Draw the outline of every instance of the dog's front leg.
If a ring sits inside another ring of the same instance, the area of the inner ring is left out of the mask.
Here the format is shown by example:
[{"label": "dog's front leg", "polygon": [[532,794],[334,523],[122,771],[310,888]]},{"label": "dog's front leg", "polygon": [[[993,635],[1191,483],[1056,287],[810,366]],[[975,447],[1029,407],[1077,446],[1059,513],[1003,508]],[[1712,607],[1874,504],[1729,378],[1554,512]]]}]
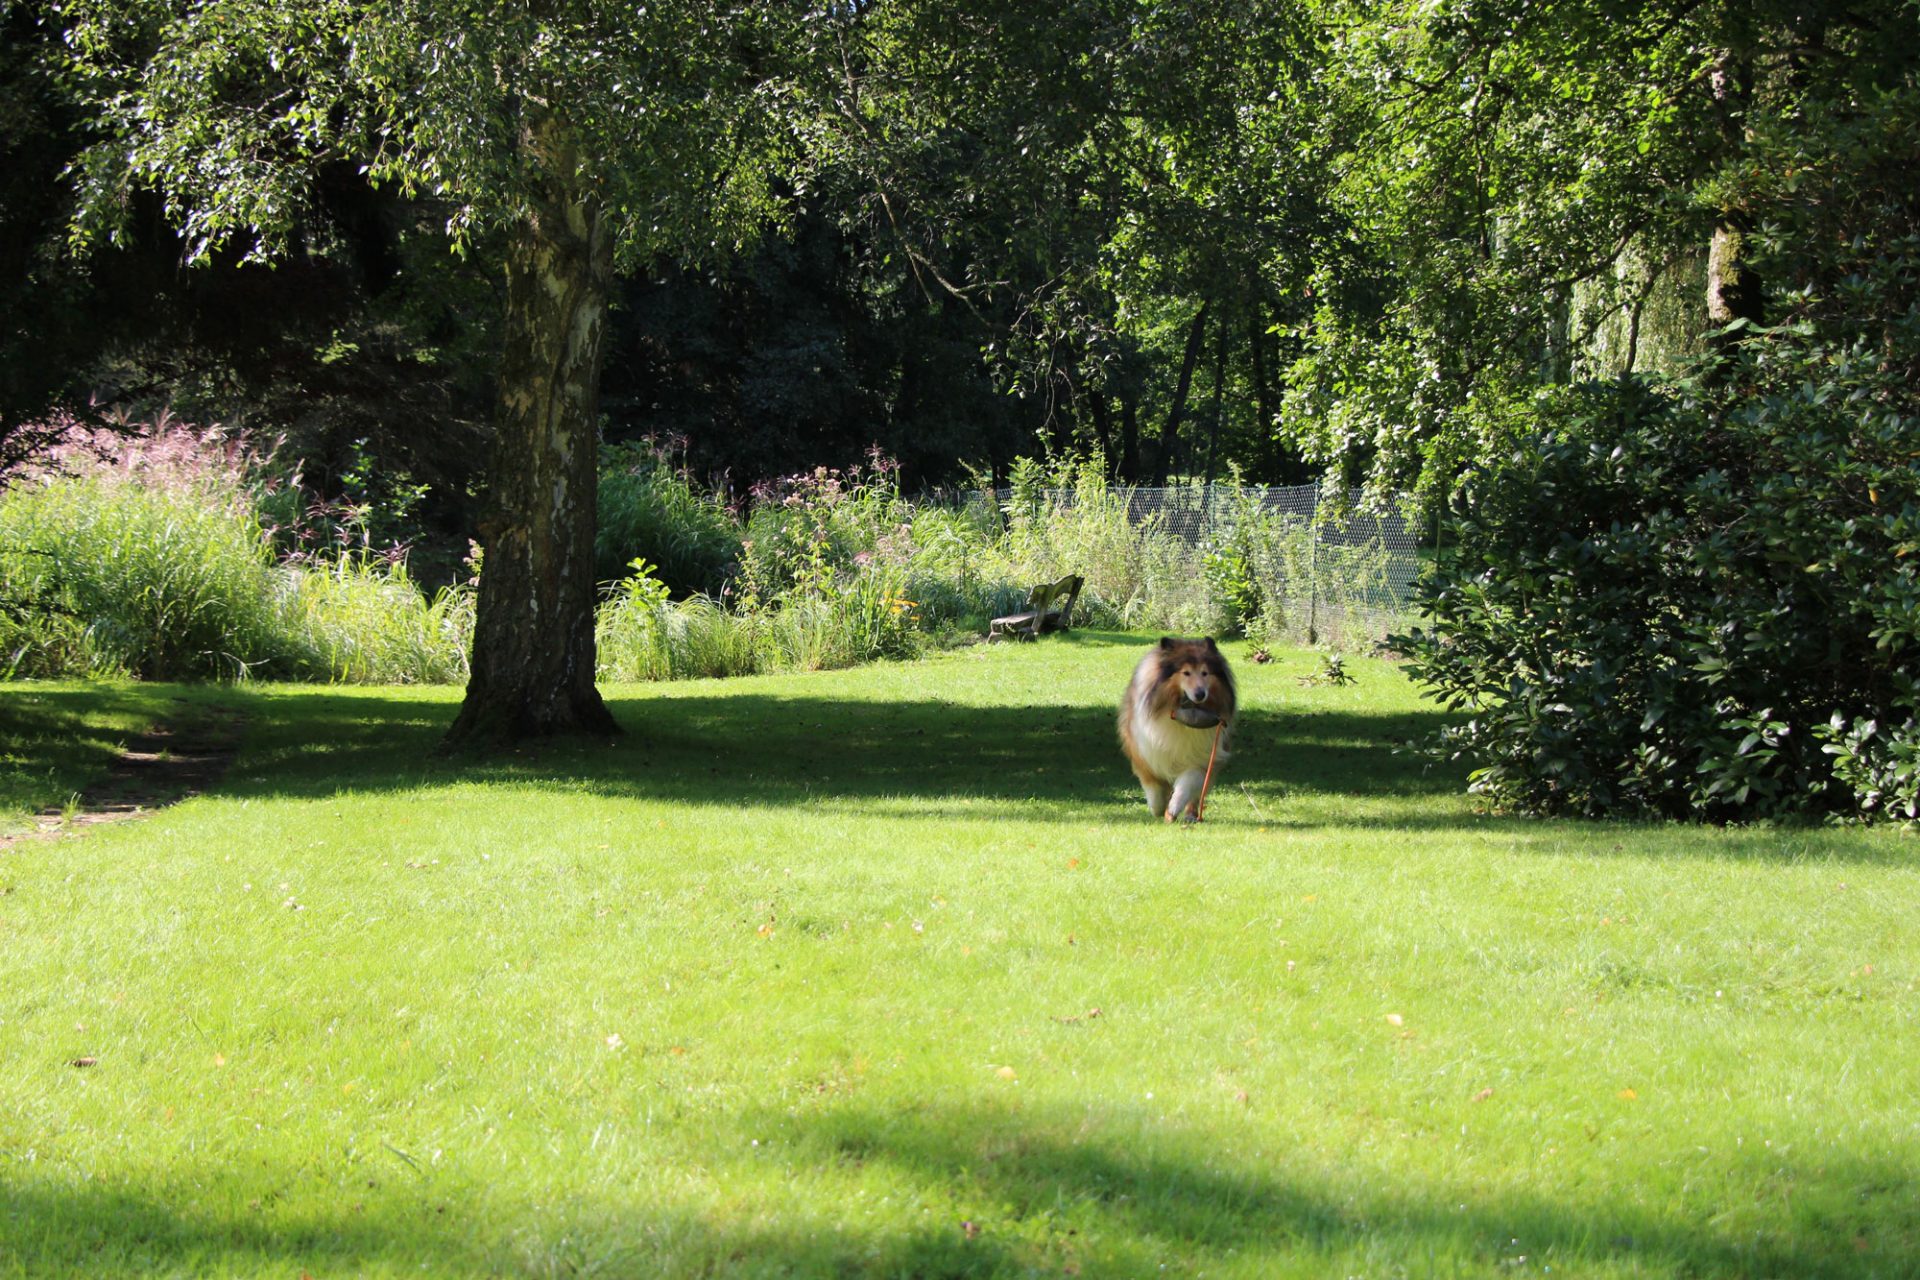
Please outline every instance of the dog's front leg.
[{"label": "dog's front leg", "polygon": [[1183,773],[1176,779],[1171,800],[1165,812],[1166,821],[1171,822],[1183,817],[1188,821],[1198,821],[1197,805],[1205,777],[1205,770],[1197,768]]},{"label": "dog's front leg", "polygon": [[1169,793],[1167,786],[1156,781],[1147,781],[1142,779],[1143,791],[1151,813],[1156,818],[1163,817],[1167,812]]}]

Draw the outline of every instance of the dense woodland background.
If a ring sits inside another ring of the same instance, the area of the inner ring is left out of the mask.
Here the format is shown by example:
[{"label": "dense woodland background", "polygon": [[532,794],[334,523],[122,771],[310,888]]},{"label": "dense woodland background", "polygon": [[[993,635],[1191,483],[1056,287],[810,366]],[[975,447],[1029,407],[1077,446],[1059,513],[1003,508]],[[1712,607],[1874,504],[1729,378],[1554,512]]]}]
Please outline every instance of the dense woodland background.
[{"label": "dense woodland background", "polygon": [[[875,13],[837,15],[866,58],[863,80],[815,85],[807,108],[848,135],[803,156],[800,119],[776,215],[736,254],[639,258],[621,275],[605,362],[605,436],[682,439],[693,470],[739,486],[881,448],[904,463],[910,487],[956,480],[967,462],[1003,468],[1016,455],[1101,446],[1119,479],[1139,483],[1239,466],[1251,481],[1296,482],[1336,464],[1358,477],[1390,434],[1419,434],[1531,382],[1669,366],[1708,332],[1706,261],[1716,225],[1763,220],[1777,183],[1831,177],[1782,144],[1845,142],[1908,72],[1905,5],[1485,4],[1426,6],[1240,3],[916,6],[890,30]],[[64,60],[77,6],[8,3],[0,65],[0,254],[0,411],[14,428],[58,406],[170,407],[186,419],[285,434],[324,485],[358,464],[360,440],[383,471],[431,483],[439,521],[459,523],[492,407],[501,245],[483,233],[461,258],[449,253],[452,204],[371,182],[348,157],[311,164],[283,256],[246,265],[247,235],[210,247],[201,263],[151,188],[116,187],[116,236],[80,256],[68,251],[84,187],[74,170],[102,128]]]}]

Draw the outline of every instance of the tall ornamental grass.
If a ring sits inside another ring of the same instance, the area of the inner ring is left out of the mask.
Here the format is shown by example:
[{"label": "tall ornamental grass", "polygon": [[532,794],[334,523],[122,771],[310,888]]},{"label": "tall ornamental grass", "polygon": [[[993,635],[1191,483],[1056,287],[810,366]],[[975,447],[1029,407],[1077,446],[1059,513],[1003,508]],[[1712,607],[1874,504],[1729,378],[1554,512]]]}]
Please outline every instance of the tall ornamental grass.
[{"label": "tall ornamental grass", "polygon": [[17,482],[0,498],[0,593],[13,603],[13,634],[8,636],[10,665],[16,675],[43,676],[116,672],[151,679],[235,678],[283,656],[275,601],[276,575],[265,533],[239,493],[210,475],[159,486],[103,470],[92,474],[53,475]]},{"label": "tall ornamental grass", "polygon": [[633,560],[644,559],[654,566],[654,574],[676,595],[719,594],[737,572],[742,552],[742,533],[736,518],[715,495],[700,490],[666,453],[650,444],[619,444],[603,448],[599,465],[595,551],[596,576],[601,583],[621,580]]},{"label": "tall ornamental grass", "polygon": [[37,677],[115,674],[154,679],[237,679],[251,676],[351,682],[444,682],[464,678],[472,628],[472,592],[458,587],[427,597],[408,577],[402,559],[362,553],[277,558],[262,506],[285,498],[264,478],[266,460],[239,440],[162,419],[130,436],[70,429],[46,463],[0,488],[0,673]]},{"label": "tall ornamental grass", "polygon": [[476,596],[470,588],[454,586],[427,593],[411,580],[403,561],[390,561],[378,556],[355,556],[309,566],[283,565],[276,572],[276,620],[279,637],[299,678],[354,683],[403,684],[460,683],[468,676]]}]

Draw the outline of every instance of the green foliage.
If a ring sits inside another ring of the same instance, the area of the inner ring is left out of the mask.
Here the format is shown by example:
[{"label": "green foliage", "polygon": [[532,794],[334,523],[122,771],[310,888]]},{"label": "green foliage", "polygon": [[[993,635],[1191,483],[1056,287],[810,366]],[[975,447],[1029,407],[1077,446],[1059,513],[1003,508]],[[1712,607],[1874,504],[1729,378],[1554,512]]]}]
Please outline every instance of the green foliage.
[{"label": "green foliage", "polygon": [[297,678],[378,684],[449,684],[466,680],[472,643],[475,596],[464,584],[426,592],[409,577],[404,561],[360,554],[307,565],[286,564],[278,571],[277,618],[278,642],[287,650],[283,670]]},{"label": "green foliage", "polygon": [[207,480],[159,488],[107,473],[17,482],[0,497],[0,593],[16,603],[27,620],[23,633],[9,638],[18,675],[121,671],[145,678],[234,678],[275,657],[274,568],[265,533],[235,490]]},{"label": "green foliage", "polygon": [[1169,532],[1159,511],[1135,517],[1130,508],[1129,490],[1109,484],[1103,458],[1093,455],[1060,459],[1049,470],[1036,463],[1016,463],[1007,515],[1007,532],[998,549],[998,571],[1010,581],[1029,584],[1076,574],[1086,579],[1080,605],[1096,623],[1204,634],[1215,634],[1225,625],[1221,607],[1204,570],[1201,551]]},{"label": "green foliage", "polygon": [[0,660],[16,675],[53,676],[123,673],[149,679],[284,677],[361,682],[445,682],[464,678],[471,640],[473,593],[463,586],[425,595],[408,576],[403,559],[361,551],[303,552],[276,559],[261,503],[283,504],[286,490],[272,491],[253,470],[263,462],[239,444],[164,423],[133,438],[81,437],[86,448],[114,447],[104,458],[76,447],[52,470],[17,479],[0,493]]},{"label": "green foliage", "polygon": [[1920,590],[1912,555],[1920,546],[1920,467],[1913,458],[1909,387],[1889,371],[1880,351],[1818,343],[1795,331],[1753,337],[1723,384],[1655,388],[1636,380],[1580,387],[1542,400],[1544,435],[1521,454],[1471,480],[1420,599],[1432,626],[1403,639],[1418,675],[1473,719],[1443,735],[1447,752],[1476,764],[1472,785],[1500,805],[1532,811],[1739,818],[1788,814],[1910,812]]},{"label": "green foliage", "polygon": [[[1716,228],[1811,248],[1864,231],[1875,203],[1909,204],[1911,99],[1920,70],[1911,7],[1900,0],[1811,7],[1794,3],[1667,2],[1615,7],[1552,0],[1529,5],[1332,4],[1320,11],[1338,35],[1314,76],[1326,106],[1303,121],[1335,172],[1333,234],[1315,246],[1312,313],[1286,330],[1298,354],[1288,388],[1285,430],[1316,460],[1386,492],[1442,503],[1458,475],[1522,448],[1536,434],[1530,399],[1535,386],[1679,364],[1679,354],[1701,350],[1711,330],[1702,267]],[[1751,263],[1762,283],[1782,291],[1805,286],[1809,278]],[[1665,350],[1652,350],[1657,318]]]},{"label": "green foliage", "polygon": [[597,494],[595,573],[600,582],[617,581],[636,557],[652,563],[653,571],[674,595],[718,594],[733,576],[742,553],[741,527],[721,501],[698,488],[664,453],[648,445],[610,445],[602,449]]},{"label": "green foliage", "polygon": [[792,589],[825,589],[839,573],[873,562],[874,557],[900,555],[911,533],[911,511],[899,492],[897,464],[874,451],[867,467],[855,466],[843,470],[824,467],[756,486],[746,529],[745,552],[740,575],[742,595],[751,602],[776,599]]},{"label": "green foliage", "polygon": [[746,674],[760,669],[760,658],[750,628],[709,600],[697,598],[675,605],[671,591],[647,561],[637,558],[597,613],[596,640],[600,678],[618,681],[637,681]]},{"label": "green foliage", "polygon": [[1740,819],[1776,814],[1915,815],[1915,653],[1920,644],[1920,460],[1913,448],[1920,384],[1920,237],[1916,237],[1910,142],[1920,111],[1911,42],[1811,64],[1802,75],[1768,85],[1776,103],[1824,102],[1828,110],[1758,113],[1741,143],[1748,162],[1716,180],[1714,199],[1751,212],[1750,267],[1766,282],[1771,328],[1740,321],[1715,339],[1722,352],[1673,385],[1625,380],[1540,393],[1515,414],[1514,446],[1470,477],[1423,597],[1433,628],[1414,640],[1416,666],[1450,702],[1475,713],[1446,746],[1478,766],[1474,784],[1501,804],[1532,810]]},{"label": "green foliage", "polygon": [[1344,687],[1355,683],[1356,678],[1347,666],[1345,656],[1339,653],[1321,654],[1318,668],[1309,674],[1298,678],[1302,686],[1319,686]]}]

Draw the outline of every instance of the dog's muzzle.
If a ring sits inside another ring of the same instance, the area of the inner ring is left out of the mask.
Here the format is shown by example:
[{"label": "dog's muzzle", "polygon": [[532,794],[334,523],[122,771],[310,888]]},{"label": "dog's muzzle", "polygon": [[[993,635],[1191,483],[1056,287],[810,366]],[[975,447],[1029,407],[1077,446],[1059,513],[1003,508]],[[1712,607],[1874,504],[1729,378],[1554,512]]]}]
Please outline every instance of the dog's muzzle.
[{"label": "dog's muzzle", "polygon": [[1195,704],[1183,697],[1172,713],[1172,717],[1181,724],[1198,729],[1212,728],[1220,723],[1222,717],[1210,707]]}]

